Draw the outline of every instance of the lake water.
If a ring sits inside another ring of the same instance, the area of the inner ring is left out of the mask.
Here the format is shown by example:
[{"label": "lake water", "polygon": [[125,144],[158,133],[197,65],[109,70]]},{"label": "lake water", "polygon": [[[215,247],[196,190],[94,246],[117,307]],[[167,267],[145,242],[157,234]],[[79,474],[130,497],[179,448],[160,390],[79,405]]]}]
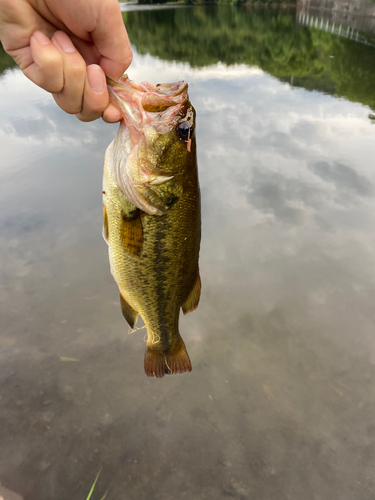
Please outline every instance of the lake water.
[{"label": "lake water", "polygon": [[26,500],[85,500],[98,471],[103,468],[92,499],[99,500],[108,489],[108,500],[223,500],[227,499],[282,500],[371,500],[375,494],[375,343],[375,123],[375,49],[362,33],[361,43],[300,23],[295,11],[196,6],[185,8],[123,12],[134,50],[134,61],[128,76],[137,81],[171,82],[179,78],[191,82],[190,95],[197,112],[197,136],[202,205],[203,230],[200,265],[203,288],[199,309],[180,320],[180,328],[194,367],[191,373],[154,380],[143,373],[144,330],[130,334],[121,315],[117,287],[110,275],[106,245],[101,236],[101,181],[104,152],[118,128],[99,121],[86,125],[59,110],[50,96],[29,82],[18,69],[7,69],[4,53],[0,85],[0,318],[0,484]]}]

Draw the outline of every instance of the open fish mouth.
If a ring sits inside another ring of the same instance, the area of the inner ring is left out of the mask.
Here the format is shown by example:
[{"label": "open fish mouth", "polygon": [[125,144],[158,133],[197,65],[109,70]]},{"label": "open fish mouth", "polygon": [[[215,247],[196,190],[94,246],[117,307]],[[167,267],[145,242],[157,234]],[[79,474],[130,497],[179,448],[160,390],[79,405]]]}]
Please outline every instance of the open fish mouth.
[{"label": "open fish mouth", "polygon": [[188,83],[183,81],[164,84],[155,84],[147,82],[139,83],[132,81],[125,74],[118,83],[107,77],[108,88],[111,102],[121,111],[125,124],[129,129],[131,141],[135,143],[139,138],[135,130],[141,128],[149,124],[154,126],[159,133],[165,133],[174,125],[183,110],[184,105],[188,100]]},{"label": "open fish mouth", "polygon": [[148,82],[138,83],[129,79],[129,78],[126,74],[121,77],[119,82],[114,81],[107,76],[107,83],[112,86],[121,88],[126,91],[127,87],[141,92],[152,92],[166,96],[172,96],[176,97],[184,92],[188,87],[188,83],[183,81],[179,81],[171,83],[160,84],[156,84]]}]

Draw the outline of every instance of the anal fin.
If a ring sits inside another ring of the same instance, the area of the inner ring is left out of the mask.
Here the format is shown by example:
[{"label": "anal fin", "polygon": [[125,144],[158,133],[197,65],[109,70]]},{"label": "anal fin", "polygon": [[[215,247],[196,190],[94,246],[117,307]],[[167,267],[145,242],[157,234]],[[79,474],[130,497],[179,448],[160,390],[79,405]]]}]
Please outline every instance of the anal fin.
[{"label": "anal fin", "polygon": [[196,279],[192,289],[187,299],[183,305],[182,306],[183,313],[186,314],[195,310],[198,306],[200,298],[201,290],[201,281],[200,277],[199,270],[198,270]]},{"label": "anal fin", "polygon": [[120,300],[122,313],[125,319],[131,328],[134,328],[134,326],[137,320],[138,314],[138,312],[133,309],[127,302],[120,293]]}]

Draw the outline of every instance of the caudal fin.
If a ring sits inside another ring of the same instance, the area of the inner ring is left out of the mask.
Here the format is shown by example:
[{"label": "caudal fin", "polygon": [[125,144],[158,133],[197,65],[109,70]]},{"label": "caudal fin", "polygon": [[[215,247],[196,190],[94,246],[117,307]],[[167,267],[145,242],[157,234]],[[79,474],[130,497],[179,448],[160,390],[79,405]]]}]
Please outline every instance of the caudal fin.
[{"label": "caudal fin", "polygon": [[146,375],[152,377],[160,378],[167,374],[171,374],[189,372],[192,370],[192,365],[185,347],[184,343],[181,338],[181,342],[175,347],[163,350],[157,349],[151,345],[147,345],[145,354],[144,367]]}]

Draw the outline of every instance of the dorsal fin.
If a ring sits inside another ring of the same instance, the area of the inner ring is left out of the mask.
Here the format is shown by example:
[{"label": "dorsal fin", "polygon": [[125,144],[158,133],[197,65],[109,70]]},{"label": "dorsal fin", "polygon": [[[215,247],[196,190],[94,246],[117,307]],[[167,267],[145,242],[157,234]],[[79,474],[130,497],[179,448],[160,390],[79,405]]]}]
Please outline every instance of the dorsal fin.
[{"label": "dorsal fin", "polygon": [[182,306],[183,313],[186,314],[195,310],[198,306],[200,298],[201,290],[201,282],[200,277],[199,270],[198,270],[196,279],[191,291],[187,299],[183,305]]},{"label": "dorsal fin", "polygon": [[103,203],[103,237],[106,243],[109,244],[109,235],[108,216],[106,208],[106,207]]}]

